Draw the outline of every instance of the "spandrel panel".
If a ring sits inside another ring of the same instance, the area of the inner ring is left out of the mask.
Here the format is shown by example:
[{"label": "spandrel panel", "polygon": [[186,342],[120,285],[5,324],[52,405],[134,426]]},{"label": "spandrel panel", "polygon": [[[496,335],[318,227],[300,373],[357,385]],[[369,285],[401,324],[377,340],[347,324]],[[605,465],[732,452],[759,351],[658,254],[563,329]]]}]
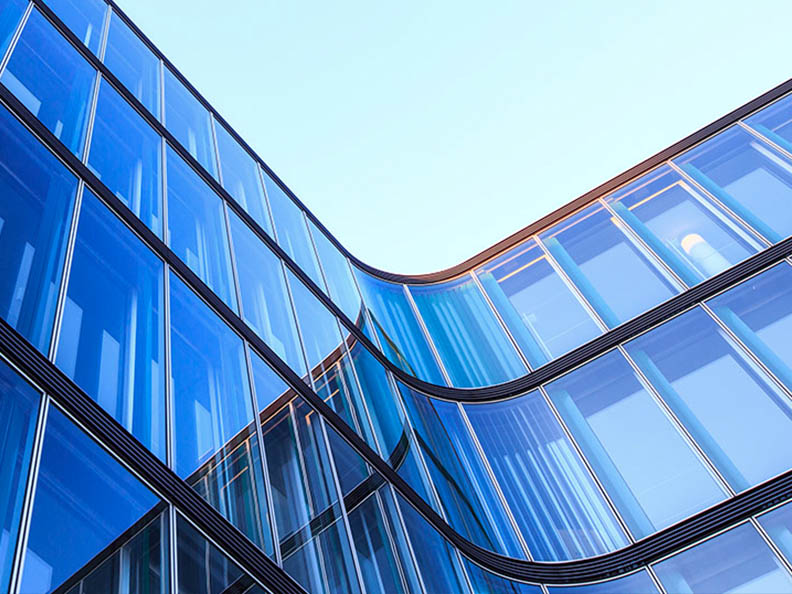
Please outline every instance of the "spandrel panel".
[{"label": "spandrel panel", "polygon": [[107,6],[102,0],[46,0],[46,3],[52,10],[80,40],[87,47],[94,53],[98,55],[103,33],[103,27]]}]

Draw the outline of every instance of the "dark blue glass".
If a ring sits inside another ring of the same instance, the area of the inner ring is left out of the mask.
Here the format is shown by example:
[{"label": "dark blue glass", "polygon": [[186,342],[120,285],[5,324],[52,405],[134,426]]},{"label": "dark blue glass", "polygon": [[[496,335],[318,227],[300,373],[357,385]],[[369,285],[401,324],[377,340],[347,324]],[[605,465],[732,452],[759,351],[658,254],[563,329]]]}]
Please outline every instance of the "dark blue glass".
[{"label": "dark blue glass", "polygon": [[0,0],[0,57],[5,55],[6,51],[23,14],[29,3],[24,0]]},{"label": "dark blue glass", "polygon": [[779,146],[788,151],[792,151],[792,95],[788,95],[761,110],[745,120],[746,124]]},{"label": "dark blue glass", "polygon": [[135,34],[117,14],[113,13],[110,18],[107,42],[103,62],[130,92],[136,98],[159,120],[160,114],[160,64],[159,60],[140,38]]},{"label": "dark blue glass", "polygon": [[79,53],[38,11],[33,10],[15,47],[9,62],[0,80],[20,101],[30,111],[71,151],[80,157],[84,141],[91,94],[96,72]]},{"label": "dark blue glass", "polygon": [[223,201],[169,145],[167,151],[167,184],[168,226],[169,246],[231,309],[237,310],[237,306],[226,226]]},{"label": "dark blue glass", "polygon": [[162,510],[157,497],[52,405],[49,410],[25,556],[20,591],[29,594],[49,593],[58,587],[119,537],[135,527],[146,524]]},{"label": "dark blue glass", "polygon": [[87,165],[108,188],[117,197],[157,235],[162,237],[162,139],[110,84],[103,80],[100,86],[90,143]]},{"label": "dark blue glass", "polygon": [[409,289],[453,385],[457,387],[477,387],[505,382],[524,375],[527,371],[511,342],[474,281],[468,275],[442,284],[411,286]]},{"label": "dark blue glass", "polygon": [[217,178],[217,163],[215,154],[210,115],[208,111],[169,69],[164,68],[164,114],[166,127],[188,153],[198,161],[213,177]]},{"label": "dark blue glass", "polygon": [[757,519],[762,528],[765,530],[770,538],[788,561],[792,560],[792,504],[786,502],[786,504],[771,511],[760,515]]},{"label": "dark blue glass", "polygon": [[242,592],[242,583],[253,584],[253,580],[244,574],[240,568],[216,547],[212,544],[188,522],[179,515],[176,524],[177,586],[176,591],[180,594],[222,594],[228,592]]},{"label": "dark blue glass", "polygon": [[0,109],[0,248],[0,313],[5,320],[41,351],[46,352],[49,344],[66,247],[67,236],[71,221],[77,186],[77,179],[15,119],[4,109]]},{"label": "dark blue glass", "polygon": [[643,570],[627,576],[587,585],[564,587],[548,587],[548,594],[658,594],[658,590],[647,571]]},{"label": "dark blue glass", "polygon": [[52,10],[68,27],[93,53],[98,55],[102,37],[104,21],[108,6],[101,0],[46,0],[46,3]]},{"label": "dark blue glass", "polygon": [[40,394],[4,363],[0,361],[0,417],[3,421],[0,431],[0,530],[2,534],[0,541],[0,588],[8,585],[15,544],[19,533],[19,525],[26,478],[29,466]]},{"label": "dark blue glass", "polygon": [[328,294],[336,305],[346,314],[348,318],[359,326],[362,324],[362,302],[354,280],[348,260],[321,230],[309,218],[308,223],[329,290]]},{"label": "dark blue glass", "polygon": [[108,412],[158,457],[165,460],[165,412],[163,263],[118,219],[89,191],[85,189],[82,205],[55,363]]}]

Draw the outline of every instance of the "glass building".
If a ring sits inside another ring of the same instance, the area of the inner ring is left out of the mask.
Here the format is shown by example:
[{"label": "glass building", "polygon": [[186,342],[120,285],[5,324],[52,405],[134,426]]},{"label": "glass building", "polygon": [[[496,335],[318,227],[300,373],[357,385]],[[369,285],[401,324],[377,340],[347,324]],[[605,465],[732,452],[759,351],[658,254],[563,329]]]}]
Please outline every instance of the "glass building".
[{"label": "glass building", "polygon": [[113,2],[102,0],[0,0],[0,591],[16,594],[449,593],[534,594],[792,592],[792,80],[778,87],[466,262],[442,273],[409,277],[376,270],[349,253]]}]

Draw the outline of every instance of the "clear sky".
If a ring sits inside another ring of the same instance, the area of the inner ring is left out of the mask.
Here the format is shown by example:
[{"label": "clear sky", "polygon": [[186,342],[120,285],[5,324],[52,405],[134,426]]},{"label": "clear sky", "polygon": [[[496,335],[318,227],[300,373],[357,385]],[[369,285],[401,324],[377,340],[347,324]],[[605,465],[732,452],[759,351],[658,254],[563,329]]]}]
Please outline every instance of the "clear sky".
[{"label": "clear sky", "polygon": [[548,2],[513,1],[471,2],[464,0],[405,2],[358,0],[319,2],[241,0],[118,0],[119,4],[353,254],[373,265],[393,272],[420,273],[446,268],[476,253],[792,76],[789,24],[792,20],[792,2],[703,0]]}]

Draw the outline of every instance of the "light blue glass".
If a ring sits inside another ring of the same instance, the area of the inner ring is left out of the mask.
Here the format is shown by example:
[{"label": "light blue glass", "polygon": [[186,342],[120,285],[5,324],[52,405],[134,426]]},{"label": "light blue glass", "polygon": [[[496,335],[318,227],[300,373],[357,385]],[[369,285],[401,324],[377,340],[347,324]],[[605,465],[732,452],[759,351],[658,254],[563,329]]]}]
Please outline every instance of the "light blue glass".
[{"label": "light blue glass", "polygon": [[326,290],[319,268],[317,259],[302,210],[297,205],[266,172],[262,171],[265,186],[279,245],[321,289]]},{"label": "light blue glass", "polygon": [[744,226],[694,188],[669,166],[662,166],[609,196],[606,200],[621,218],[690,287],[723,271],[763,248],[748,232]]},{"label": "light blue glass", "polygon": [[703,310],[696,308],[626,344],[627,351],[700,446],[735,490],[740,491],[792,468],[792,442],[787,438],[792,432],[792,412],[788,398],[744,352],[740,350]]},{"label": "light blue glass", "polygon": [[612,351],[547,385],[546,390],[587,460],[611,497],[634,536],[640,538],[666,527],[724,499],[724,493],[676,428],[643,386],[628,363],[618,351]]},{"label": "light blue glass", "polygon": [[360,326],[362,322],[362,302],[354,280],[348,260],[330,240],[309,218],[308,225],[315,245],[328,287],[329,295],[333,301],[351,321]]},{"label": "light blue glass", "polygon": [[552,561],[589,557],[620,548],[627,544],[626,538],[602,495],[539,392],[534,391],[515,399],[495,403],[468,405],[464,408],[532,555],[535,560]]},{"label": "light blue glass", "polygon": [[46,353],[49,344],[71,220],[77,188],[77,179],[5,109],[0,109],[0,229],[0,315],[38,349]]},{"label": "light blue glass", "polygon": [[164,68],[164,114],[166,127],[188,153],[198,161],[213,177],[217,178],[217,161],[215,155],[211,124],[211,118],[209,112],[169,69]]},{"label": "light blue glass", "polygon": [[429,285],[413,285],[409,289],[453,385],[457,387],[477,387],[502,383],[524,375],[527,370],[518,355],[513,345],[473,280],[468,275],[445,283]]},{"label": "light blue glass", "polygon": [[0,56],[4,56],[11,40],[24,12],[28,5],[28,2],[24,0],[0,0]]},{"label": "light blue glass", "polygon": [[271,552],[266,517],[266,501],[253,413],[243,342],[178,277],[170,273],[171,380],[173,404],[173,442],[175,469],[178,475],[184,478],[230,521],[261,547]]},{"label": "light blue glass", "polygon": [[165,460],[165,412],[163,263],[118,219],[92,194],[85,189],[62,320],[56,362],[59,367],[142,443],[161,459]]},{"label": "light blue glass", "polygon": [[80,156],[84,141],[91,94],[96,72],[68,41],[61,36],[57,31],[38,11],[34,10],[27,21],[0,81],[32,113],[71,151]]},{"label": "light blue glass", "polygon": [[87,164],[89,168],[108,188],[117,197],[157,235],[162,236],[162,139],[108,82],[103,80],[99,89]]},{"label": "light blue glass", "polygon": [[564,587],[548,587],[548,594],[658,594],[659,591],[646,570],[642,570],[627,576],[587,585]]},{"label": "light blue glass", "polygon": [[792,504],[786,502],[786,504],[771,511],[760,515],[757,519],[762,528],[766,531],[770,538],[788,561],[792,560]]},{"label": "light blue glass", "polygon": [[176,552],[178,579],[176,591],[180,594],[222,594],[226,592],[243,592],[242,583],[255,583],[241,571],[241,569],[183,518],[178,514],[176,526]]},{"label": "light blue glass", "polygon": [[543,594],[542,588],[537,585],[523,583],[507,579],[483,569],[466,558],[462,557],[464,567],[470,581],[472,591],[477,594]]},{"label": "light blue glass", "polygon": [[83,43],[93,53],[98,55],[103,33],[103,27],[107,6],[102,0],[46,0],[46,3],[52,10]]},{"label": "light blue glass", "polygon": [[237,306],[223,204],[222,200],[169,145],[167,151],[167,182],[168,234],[170,247],[231,309],[236,310]]},{"label": "light blue glass", "polygon": [[792,151],[792,95],[788,95],[771,104],[745,120],[746,124],[785,150]]},{"label": "light blue glass", "polygon": [[766,143],[736,125],[724,132],[717,135],[677,158],[675,162],[699,184],[742,219],[772,242],[778,242],[792,233],[792,161]]},{"label": "light blue glass", "polygon": [[551,265],[541,248],[532,239],[486,264],[475,272],[496,309],[529,362],[535,368],[598,336],[602,332],[589,312]]},{"label": "light blue glass", "polygon": [[292,396],[293,392],[280,376],[252,349],[250,351],[254,390],[256,395],[256,400],[260,412],[265,410],[272,404],[291,391]]},{"label": "light blue glass", "polygon": [[241,219],[232,212],[228,213],[241,299],[242,317],[266,344],[297,373],[302,376],[307,373],[281,262]]},{"label": "light blue glass", "polygon": [[341,346],[341,337],[336,319],[309,290],[291,271],[287,270],[288,283],[290,288],[307,358],[309,369],[316,372],[332,364],[334,351]]},{"label": "light blue glass", "polygon": [[753,527],[747,523],[741,525],[659,563],[654,566],[655,573],[667,592],[683,592],[693,594],[710,594],[714,592],[731,592],[763,594],[786,593],[792,591],[792,577]]},{"label": "light blue glass", "polygon": [[[29,594],[40,594],[52,592],[123,534],[142,521],[146,524],[161,511],[158,498],[55,407],[50,406],[48,416],[24,562],[20,591]],[[150,578],[157,579],[153,570]]]},{"label": "light blue glass", "polygon": [[659,264],[639,247],[638,243],[624,231],[623,226],[601,204],[594,204],[557,224],[540,235],[540,239],[554,258],[608,326],[613,327],[651,308],[678,293],[679,289],[661,269]]},{"label": "light blue glass", "polygon": [[108,31],[108,38],[104,55],[103,62],[129,91],[136,98],[158,119],[160,118],[160,61],[143,41],[136,35],[116,13],[111,13]]},{"label": "light blue glass", "polygon": [[14,548],[19,532],[19,523],[21,515],[26,478],[29,467],[40,394],[4,363],[0,361],[0,417],[3,421],[0,431],[0,534],[0,589],[8,585],[14,553]]},{"label": "light blue glass", "polygon": [[444,384],[445,382],[427,341],[401,285],[380,280],[369,274],[355,268],[354,272],[380,341],[382,350],[395,365],[421,379],[437,384]]}]

